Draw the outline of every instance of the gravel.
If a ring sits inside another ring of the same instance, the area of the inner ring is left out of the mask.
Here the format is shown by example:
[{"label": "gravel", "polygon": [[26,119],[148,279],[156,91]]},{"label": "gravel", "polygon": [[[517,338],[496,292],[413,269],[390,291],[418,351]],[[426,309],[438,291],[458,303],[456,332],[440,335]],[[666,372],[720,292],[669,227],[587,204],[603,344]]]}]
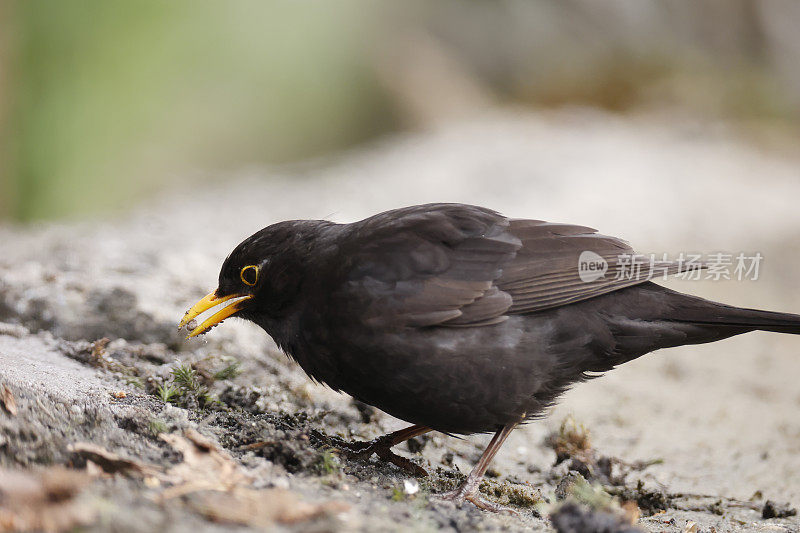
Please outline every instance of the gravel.
[{"label": "gravel", "polygon": [[[800,521],[791,511],[800,503],[800,389],[797,385],[800,339],[773,334],[751,334],[710,345],[678,348],[644,357],[568,393],[550,417],[515,431],[498,456],[484,491],[520,510],[518,515],[495,515],[438,503],[429,495],[454,485],[473,464],[489,437],[458,439],[437,434],[397,448],[430,471],[419,480],[391,465],[350,459],[335,448],[340,439],[371,439],[404,423],[310,382],[259,328],[231,319],[204,338],[185,342],[175,328],[185,309],[214,286],[221,260],[238,241],[271,222],[292,218],[327,218],[347,222],[387,208],[429,201],[459,201],[485,205],[515,216],[584,224],[627,239],[642,252],[760,251],[765,258],[759,281],[669,282],[670,287],[739,305],[797,312],[800,299],[800,209],[800,164],[789,156],[754,147],[727,126],[658,115],[623,118],[580,109],[538,114],[507,112],[433,131],[392,138],[337,157],[283,168],[242,170],[214,183],[189,183],[111,219],[0,228],[0,382],[16,399],[17,415],[0,409],[0,466],[18,473],[64,465],[83,470],[87,463],[70,451],[70,444],[90,442],[123,457],[166,470],[183,457],[159,435],[197,430],[225,450],[253,477],[248,490],[288,490],[309,511],[294,522],[270,515],[277,530],[395,530],[552,529],[547,514],[556,512],[563,531],[588,523],[628,528],[619,504],[635,500],[643,515],[634,526],[649,531],[683,531],[691,520],[703,531],[797,531]],[[226,529],[190,495],[161,502],[151,480],[117,474],[93,477],[80,502],[95,509],[88,530],[136,531],[144,525],[169,531],[213,531]],[[567,494],[563,505],[555,497],[556,488],[576,467],[576,458],[555,465],[555,452],[546,443],[568,414],[590,431],[592,454],[581,458],[580,474],[605,471],[590,479],[603,498]],[[181,368],[190,368],[198,383],[190,388],[176,378]],[[161,393],[171,385],[179,394],[166,404]],[[243,530],[265,527],[262,520],[238,524]]]}]

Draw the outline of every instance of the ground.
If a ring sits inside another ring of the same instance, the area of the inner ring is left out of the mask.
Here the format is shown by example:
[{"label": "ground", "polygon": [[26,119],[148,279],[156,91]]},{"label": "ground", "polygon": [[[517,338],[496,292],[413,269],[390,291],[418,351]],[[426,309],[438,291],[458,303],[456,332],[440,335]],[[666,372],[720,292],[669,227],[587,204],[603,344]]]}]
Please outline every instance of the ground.
[{"label": "ground", "polygon": [[402,422],[313,383],[257,327],[232,319],[200,339],[185,341],[175,327],[184,310],[214,286],[219,265],[235,243],[269,223],[288,218],[356,219],[387,208],[427,201],[464,201],[488,206],[514,216],[584,224],[627,239],[641,252],[760,251],[765,258],[758,281],[669,282],[670,287],[738,305],[799,312],[800,213],[792,203],[800,194],[800,165],[788,155],[758,147],[717,124],[713,128],[682,119],[665,126],[662,117],[617,118],[586,111],[567,111],[542,115],[501,115],[436,131],[395,138],[342,156],[294,167],[242,172],[220,184],[197,180],[115,219],[0,230],[0,529],[222,531],[231,528],[293,530],[492,530],[629,531],[798,531],[800,520],[793,511],[800,503],[799,337],[754,333],[710,345],[678,348],[649,355],[571,390],[548,417],[516,430],[495,459],[483,492],[517,510],[517,515],[487,513],[437,502],[434,494],[456,484],[479,456],[489,436],[455,438],[433,433],[397,449],[429,472],[419,478],[388,464],[352,459],[341,451],[342,440],[367,439],[404,426]]}]

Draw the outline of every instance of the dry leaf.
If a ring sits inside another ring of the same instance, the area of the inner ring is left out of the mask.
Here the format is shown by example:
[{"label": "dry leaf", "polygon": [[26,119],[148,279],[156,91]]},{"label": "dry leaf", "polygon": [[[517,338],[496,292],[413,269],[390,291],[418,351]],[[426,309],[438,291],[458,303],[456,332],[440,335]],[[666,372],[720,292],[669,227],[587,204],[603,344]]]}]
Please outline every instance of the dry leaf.
[{"label": "dry leaf", "polygon": [[349,510],[349,506],[342,502],[309,503],[300,500],[298,494],[282,489],[272,489],[256,490],[244,488],[238,488],[228,493],[212,492],[205,492],[196,496],[190,504],[206,517],[217,522],[238,524],[265,528],[277,522],[288,525],[302,522],[326,515],[333,515]]},{"label": "dry leaf", "polygon": [[639,519],[641,515],[641,512],[636,502],[632,501],[626,501],[621,504],[621,508],[624,514],[625,518],[629,524],[634,525]]},{"label": "dry leaf", "polygon": [[162,434],[158,436],[183,455],[183,461],[168,470],[164,480],[173,483],[173,487],[167,489],[160,495],[164,499],[168,499],[198,491],[209,490],[226,491],[235,487],[252,483],[252,477],[226,452],[217,447],[213,442],[192,429],[187,429],[182,436],[175,434]]},{"label": "dry leaf", "polygon": [[18,411],[15,399],[10,389],[4,384],[2,388],[2,393],[0,393],[0,402],[2,402],[3,406],[8,413],[15,417]]},{"label": "dry leaf", "polygon": [[91,477],[82,472],[66,469],[62,467],[54,467],[46,470],[31,472],[0,470],[0,532],[31,531],[57,532],[74,529],[93,521],[97,510],[75,499]]},{"label": "dry leaf", "polygon": [[93,463],[98,466],[105,472],[111,474],[122,473],[127,475],[134,474],[144,476],[148,476],[156,474],[160,470],[156,467],[147,465],[130,459],[124,458],[101,447],[91,443],[86,442],[74,443],[68,447],[69,451],[76,455],[87,459],[87,467],[89,462]]},{"label": "dry leaf", "polygon": [[132,473],[144,476],[146,485],[156,489],[164,484],[171,485],[158,494],[157,499],[163,501],[186,495],[188,504],[207,517],[218,522],[266,527],[276,523],[293,524],[321,516],[339,513],[350,509],[345,503],[331,502],[316,504],[301,501],[295,493],[281,489],[270,489],[258,490],[250,488],[253,478],[230,455],[209,439],[192,429],[188,429],[182,434],[162,434],[158,436],[182,455],[182,461],[165,471],[120,456],[91,443],[77,443],[70,446],[70,451],[87,459],[87,471],[101,469],[107,473]]},{"label": "dry leaf", "polygon": [[86,462],[86,472],[90,477],[95,478],[99,477],[105,473],[102,468],[91,460],[87,459]]},{"label": "dry leaf", "polygon": [[250,488],[253,478],[226,452],[209,439],[192,429],[187,429],[183,436],[175,434],[161,434],[160,437],[183,455],[183,461],[169,469],[165,475],[160,476],[163,481],[175,484],[162,492],[160,496],[162,500],[188,495],[189,504],[210,519],[220,522],[266,527],[274,523],[291,524],[308,520],[324,515],[340,513],[350,508],[345,503],[331,502],[316,504],[301,501],[295,493],[281,489],[268,489],[258,490]]},{"label": "dry leaf", "polygon": [[696,522],[689,520],[686,524],[684,528],[683,533],[698,533],[699,528]]}]

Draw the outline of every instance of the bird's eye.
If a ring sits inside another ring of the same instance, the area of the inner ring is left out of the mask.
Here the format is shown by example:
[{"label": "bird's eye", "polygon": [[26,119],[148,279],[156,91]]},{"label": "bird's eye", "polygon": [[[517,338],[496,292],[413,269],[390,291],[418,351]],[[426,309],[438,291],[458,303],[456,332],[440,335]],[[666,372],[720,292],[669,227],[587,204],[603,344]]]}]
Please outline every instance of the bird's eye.
[{"label": "bird's eye", "polygon": [[249,265],[242,268],[240,272],[240,279],[244,284],[249,286],[253,286],[257,283],[258,279],[259,269],[257,265]]}]

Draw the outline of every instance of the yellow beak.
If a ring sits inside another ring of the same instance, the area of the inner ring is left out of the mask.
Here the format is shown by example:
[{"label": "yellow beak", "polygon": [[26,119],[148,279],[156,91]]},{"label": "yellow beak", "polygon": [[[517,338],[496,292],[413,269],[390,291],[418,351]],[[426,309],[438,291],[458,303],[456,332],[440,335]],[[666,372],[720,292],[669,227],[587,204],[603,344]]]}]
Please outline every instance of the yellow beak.
[{"label": "yellow beak", "polygon": [[192,330],[187,336],[186,339],[205,333],[213,327],[241,309],[241,303],[253,297],[252,295],[235,294],[222,297],[216,297],[216,291],[213,291],[200,300],[186,312],[179,324],[179,329],[183,327],[199,315],[208,310],[230,300],[236,300],[218,311]]}]

